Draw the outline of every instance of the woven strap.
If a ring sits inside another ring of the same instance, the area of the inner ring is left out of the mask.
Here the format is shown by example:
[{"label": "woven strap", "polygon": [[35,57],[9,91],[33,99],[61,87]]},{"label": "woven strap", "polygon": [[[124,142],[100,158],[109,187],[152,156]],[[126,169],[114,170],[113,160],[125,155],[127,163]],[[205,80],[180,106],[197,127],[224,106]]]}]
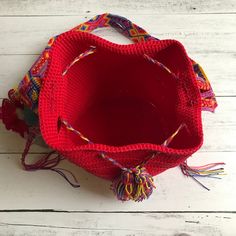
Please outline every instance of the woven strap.
[{"label": "woven strap", "polygon": [[105,14],[98,15],[88,21],[83,23],[72,29],[73,30],[83,32],[88,32],[90,33],[95,30],[99,28],[108,27],[112,27],[135,43],[140,42],[142,42],[150,40],[158,40],[149,34],[142,28],[132,22],[126,18],[122,17],[123,16],[114,15],[107,13],[103,13]]}]

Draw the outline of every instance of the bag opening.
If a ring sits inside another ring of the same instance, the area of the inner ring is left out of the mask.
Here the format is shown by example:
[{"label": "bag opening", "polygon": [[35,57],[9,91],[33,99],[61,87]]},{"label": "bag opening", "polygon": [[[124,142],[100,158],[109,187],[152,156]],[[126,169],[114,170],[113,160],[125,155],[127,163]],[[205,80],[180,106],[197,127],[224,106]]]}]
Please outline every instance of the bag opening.
[{"label": "bag opening", "polygon": [[[182,103],[187,101],[186,97],[180,97],[183,89],[178,76],[187,64],[180,58],[183,57],[179,46],[175,44],[163,47],[161,50],[154,50],[150,47],[148,51],[145,48],[137,49],[138,45],[117,45],[102,39],[96,44],[95,40],[72,39],[64,39],[62,40],[57,39],[53,51],[53,56],[57,58],[57,72],[60,73],[60,81],[63,85],[60,101],[63,105],[61,106],[59,120],[61,115],[72,126],[95,143],[109,146],[118,147],[135,144],[146,143],[157,145],[161,145],[165,139],[169,137],[179,126],[182,123],[188,124],[191,120],[194,112],[187,115]],[[192,126],[189,130],[183,129],[175,140],[171,143],[171,148],[192,148],[199,144],[199,138],[191,134]],[[78,136],[59,126],[58,139],[61,145],[73,147],[87,144]],[[92,47],[97,47],[95,52],[84,57],[73,65],[69,66],[79,55],[84,53]],[[145,53],[159,62],[166,67],[166,69],[161,66],[151,62],[144,57]],[[62,47],[63,41],[66,41],[66,46]],[[178,56],[174,57],[170,57],[170,53]],[[99,37],[93,36],[89,36],[96,39]],[[67,67],[68,71],[63,75]]]}]

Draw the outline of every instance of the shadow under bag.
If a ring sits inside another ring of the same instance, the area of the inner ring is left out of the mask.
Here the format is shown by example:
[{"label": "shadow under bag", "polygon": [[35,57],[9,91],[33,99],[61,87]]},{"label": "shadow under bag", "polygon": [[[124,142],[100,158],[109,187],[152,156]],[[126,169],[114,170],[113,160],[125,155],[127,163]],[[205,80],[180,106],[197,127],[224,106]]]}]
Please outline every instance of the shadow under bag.
[{"label": "shadow under bag", "polygon": [[[198,150],[203,142],[203,135],[201,114],[202,110],[214,111],[217,105],[216,99],[206,75],[200,65],[188,57],[184,47],[180,42],[171,39],[160,40],[149,35],[145,30],[123,17],[105,13],[94,18],[68,31],[50,39],[47,46],[17,87],[9,91],[9,97],[3,100],[0,116],[7,129],[15,131],[27,140],[25,149],[22,155],[22,164],[26,170],[50,169],[58,173],[68,180],[72,186],[78,187],[78,183],[72,183],[67,174],[76,181],[72,173],[58,167],[58,163],[65,158],[95,175],[112,181],[111,187],[118,199],[124,201],[128,200],[141,201],[149,197],[155,188],[153,177],[170,168],[180,166],[182,171],[186,176],[190,176],[208,190],[196,177],[218,175],[223,172],[223,168],[217,166],[225,163],[214,163],[198,167],[191,167],[187,165],[186,159]],[[91,33],[94,29],[111,26],[133,41],[132,45],[119,45],[108,41]],[[30,147],[33,142],[45,142],[53,151],[43,157],[34,164],[26,164],[26,158]]]}]

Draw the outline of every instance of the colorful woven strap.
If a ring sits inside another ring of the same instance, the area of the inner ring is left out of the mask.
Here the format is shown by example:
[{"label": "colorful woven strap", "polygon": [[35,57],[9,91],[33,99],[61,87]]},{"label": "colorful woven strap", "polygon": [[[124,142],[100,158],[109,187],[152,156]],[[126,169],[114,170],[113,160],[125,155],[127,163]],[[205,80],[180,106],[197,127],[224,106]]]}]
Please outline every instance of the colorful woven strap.
[{"label": "colorful woven strap", "polygon": [[[15,99],[20,101],[27,106],[37,113],[38,100],[43,77],[44,78],[46,69],[48,65],[49,56],[49,52],[51,48],[57,37],[57,36],[50,39],[45,49],[22,80],[19,85],[14,94]],[[113,27],[121,33],[133,41],[134,43],[147,41],[152,40],[160,40],[153,37],[140,27],[133,23],[129,20],[123,17],[106,13],[104,14],[98,15],[86,22],[72,29],[73,31],[84,32],[91,32],[98,28],[105,27]],[[216,99],[208,79],[200,65],[195,62],[191,59],[197,82],[201,96],[202,100],[202,110],[214,111],[217,105]],[[158,63],[157,61],[154,63]]]},{"label": "colorful woven strap", "polygon": [[103,13],[105,14],[98,15],[86,22],[81,24],[71,30],[73,30],[83,32],[90,32],[90,33],[96,29],[106,27],[111,27],[115,29],[134,42],[134,43],[147,41],[150,40],[157,40],[157,39],[153,37],[144,30],[144,29],[133,23],[129,20],[121,16],[111,14],[107,13]]}]

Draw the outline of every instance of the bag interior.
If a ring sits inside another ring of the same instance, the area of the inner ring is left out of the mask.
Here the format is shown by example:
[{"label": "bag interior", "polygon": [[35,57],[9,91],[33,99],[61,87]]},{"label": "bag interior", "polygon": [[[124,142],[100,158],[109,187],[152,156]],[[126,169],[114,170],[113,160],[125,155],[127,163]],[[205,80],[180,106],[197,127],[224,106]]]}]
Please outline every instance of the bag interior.
[{"label": "bag interior", "polygon": [[[168,137],[174,133],[179,126],[183,122],[187,124],[191,117],[181,114],[180,99],[178,92],[179,80],[182,78],[176,78],[161,67],[144,58],[142,53],[130,53],[128,50],[123,53],[109,48],[98,46],[96,52],[83,58],[72,66],[64,77],[63,82],[66,89],[63,100],[63,119],[67,120],[70,125],[79,131],[86,137],[94,143],[112,146],[121,146],[140,143],[162,144]],[[181,61],[169,56],[176,52],[178,54],[178,48],[171,46],[154,53],[150,56],[162,63],[177,75],[179,70],[183,69]],[[86,42],[78,43],[76,47],[74,43],[68,44],[66,50],[61,52],[60,66],[61,72],[80,54],[89,49],[90,45]],[[191,135],[187,129],[182,129],[170,145],[172,148],[188,148],[196,145],[196,138]],[[73,145],[83,145],[88,144],[77,135],[61,126],[59,133],[60,139],[65,140]]]}]

